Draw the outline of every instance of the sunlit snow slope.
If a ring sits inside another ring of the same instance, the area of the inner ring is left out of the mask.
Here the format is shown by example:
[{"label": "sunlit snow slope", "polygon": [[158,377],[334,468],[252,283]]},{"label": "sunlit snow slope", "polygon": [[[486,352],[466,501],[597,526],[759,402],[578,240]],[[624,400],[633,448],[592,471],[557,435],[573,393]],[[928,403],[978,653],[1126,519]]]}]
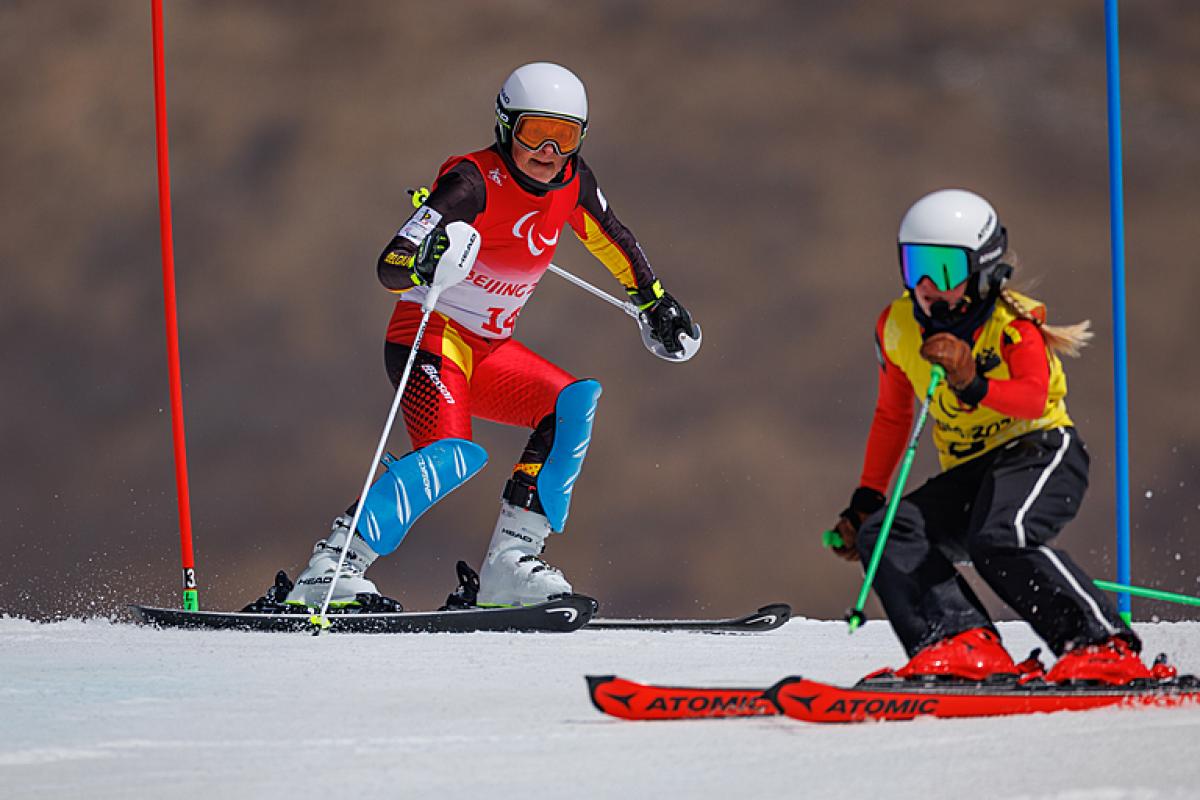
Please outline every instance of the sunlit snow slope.
[{"label": "sunlit snow slope", "polygon": [[[538,798],[936,798],[942,797],[1131,800],[1196,797],[1200,789],[1200,709],[1103,711],[984,720],[814,726],[782,719],[633,723],[610,720],[592,709],[582,676],[613,673],[649,682],[765,685],[789,673],[846,683],[881,665],[900,663],[901,652],[885,623],[873,622],[851,637],[842,623],[795,620],[779,631],[756,636],[581,631],[573,634],[325,635],[166,631],[100,621],[42,624],[0,618],[0,796],[8,798],[373,798],[377,797]],[[1138,626],[1151,653],[1166,649],[1184,670],[1200,671],[1200,622]],[[1005,641],[1019,659],[1036,643],[1024,625],[1002,624]]]}]

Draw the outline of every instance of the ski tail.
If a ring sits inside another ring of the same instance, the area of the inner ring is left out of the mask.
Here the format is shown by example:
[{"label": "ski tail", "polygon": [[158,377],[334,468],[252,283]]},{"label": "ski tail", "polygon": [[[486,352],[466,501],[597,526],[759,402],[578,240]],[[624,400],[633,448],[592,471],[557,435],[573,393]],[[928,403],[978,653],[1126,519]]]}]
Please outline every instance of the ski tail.
[{"label": "ski tail", "polygon": [[639,683],[611,675],[601,676],[586,676],[591,702],[601,712],[617,718],[636,721],[727,718],[762,716],[773,716],[779,713],[775,706],[767,701],[762,688],[715,688],[654,686]]}]

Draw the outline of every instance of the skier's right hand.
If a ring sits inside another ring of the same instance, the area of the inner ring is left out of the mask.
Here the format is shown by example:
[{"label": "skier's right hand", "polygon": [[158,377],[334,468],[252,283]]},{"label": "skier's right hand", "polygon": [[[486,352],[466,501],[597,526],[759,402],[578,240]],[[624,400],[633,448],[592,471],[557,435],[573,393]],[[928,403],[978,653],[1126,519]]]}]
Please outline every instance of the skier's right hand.
[{"label": "skier's right hand", "polygon": [[842,544],[831,548],[836,555],[845,560],[851,562],[861,560],[857,545],[857,532],[864,521],[886,504],[886,496],[870,487],[860,486],[853,493],[848,507],[842,511],[833,530],[841,536]]},{"label": "skier's right hand", "polygon": [[440,226],[434,229],[422,242],[415,254],[410,268],[411,278],[415,285],[427,285],[431,283],[441,258],[450,245],[450,241],[445,228]]},{"label": "skier's right hand", "polygon": [[830,547],[834,554],[846,561],[858,561],[859,557],[856,543],[857,525],[849,517],[841,516],[833,527],[831,532],[837,534],[841,543]]},{"label": "skier's right hand", "polygon": [[[381,260],[380,276],[386,286],[393,291],[403,291],[406,287],[430,285],[434,276],[438,263],[450,244],[449,238],[444,227],[439,226],[433,229],[415,249],[407,239],[398,235],[393,241],[392,245]],[[384,263],[392,268],[399,267],[403,272],[399,274],[394,273],[388,280],[384,280]]]}]

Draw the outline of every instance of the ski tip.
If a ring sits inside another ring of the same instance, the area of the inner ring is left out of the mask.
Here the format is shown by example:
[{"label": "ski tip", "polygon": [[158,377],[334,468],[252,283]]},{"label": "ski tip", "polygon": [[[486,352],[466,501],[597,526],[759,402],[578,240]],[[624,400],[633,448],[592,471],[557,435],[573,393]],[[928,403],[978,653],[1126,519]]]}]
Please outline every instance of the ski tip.
[{"label": "ski tip", "polygon": [[617,676],[611,675],[587,675],[585,676],[590,692],[594,692],[598,687],[611,682],[617,680]]},{"label": "ski tip", "polygon": [[618,680],[617,676],[613,675],[584,675],[588,685],[588,691],[589,699],[595,708],[603,714],[617,716],[613,711],[606,707],[599,697],[599,693],[602,688]]}]

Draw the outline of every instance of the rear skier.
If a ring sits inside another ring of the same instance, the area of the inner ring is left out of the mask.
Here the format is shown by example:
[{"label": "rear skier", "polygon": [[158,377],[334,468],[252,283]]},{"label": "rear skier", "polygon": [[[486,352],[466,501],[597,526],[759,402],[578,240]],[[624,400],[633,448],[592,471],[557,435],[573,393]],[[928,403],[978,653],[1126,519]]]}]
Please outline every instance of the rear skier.
[{"label": "rear skier", "polygon": [[[943,366],[947,380],[937,388],[929,409],[943,472],[901,499],[873,585],[911,661],[894,673],[899,677],[944,676],[980,681],[996,674],[1041,675],[1036,658],[1015,665],[981,603],[953,564],[969,560],[986,583],[1044,639],[1058,660],[1044,677],[1048,682],[1087,681],[1122,684],[1153,674],[1140,659],[1141,642],[1077,563],[1050,543],[1079,510],[1088,482],[1089,456],[1065,406],[1066,379],[1058,353],[1075,356],[1090,337],[1086,323],[1065,327],[1047,325],[1044,304],[1004,287],[1013,270],[1004,260],[1008,238],[989,202],[965,190],[942,190],[919,199],[902,218],[897,241],[905,293],[882,312],[875,327],[880,387],[860,483],[835,527],[845,544],[835,551],[845,559],[869,562],[883,523],[886,489],[904,450],[914,412],[912,400],[929,386],[933,364]],[[1174,669],[1156,663],[1153,677],[1170,677]]]},{"label": "rear skier", "polygon": [[[477,596],[465,580],[460,602],[490,607],[534,604],[573,591],[565,575],[540,557],[550,532],[563,532],[572,492],[587,449],[600,386],[596,380],[578,379],[512,338],[518,317],[550,263],[566,225],[618,280],[639,310],[655,351],[667,359],[681,359],[686,345],[696,346],[699,333],[686,309],[662,288],[633,234],[619,221],[579,152],[589,122],[584,84],[566,68],[545,62],[518,67],[503,84],[496,101],[495,142],[490,147],[445,161],[431,187],[414,195],[416,210],[387,245],[376,264],[380,282],[399,297],[386,334],[385,357],[388,374],[397,389],[422,317],[422,307],[441,256],[449,245],[445,226],[458,220],[472,224],[483,241],[470,275],[441,294],[424,334],[402,400],[403,417],[414,450],[396,463],[396,470],[419,469],[427,492],[432,478],[438,498],[471,477],[486,462],[486,453],[472,442],[472,416],[533,430],[504,488],[498,517],[478,578]],[[412,520],[404,519],[412,487],[379,479],[367,493],[366,506],[391,503],[392,514],[364,514],[352,536],[350,530],[355,506],[334,521],[330,535],[316,543],[309,563],[285,597],[287,606],[321,607],[345,546],[350,546],[330,605],[390,607],[364,573],[376,558],[395,549]],[[443,474],[433,467],[440,459],[454,467]]]}]

